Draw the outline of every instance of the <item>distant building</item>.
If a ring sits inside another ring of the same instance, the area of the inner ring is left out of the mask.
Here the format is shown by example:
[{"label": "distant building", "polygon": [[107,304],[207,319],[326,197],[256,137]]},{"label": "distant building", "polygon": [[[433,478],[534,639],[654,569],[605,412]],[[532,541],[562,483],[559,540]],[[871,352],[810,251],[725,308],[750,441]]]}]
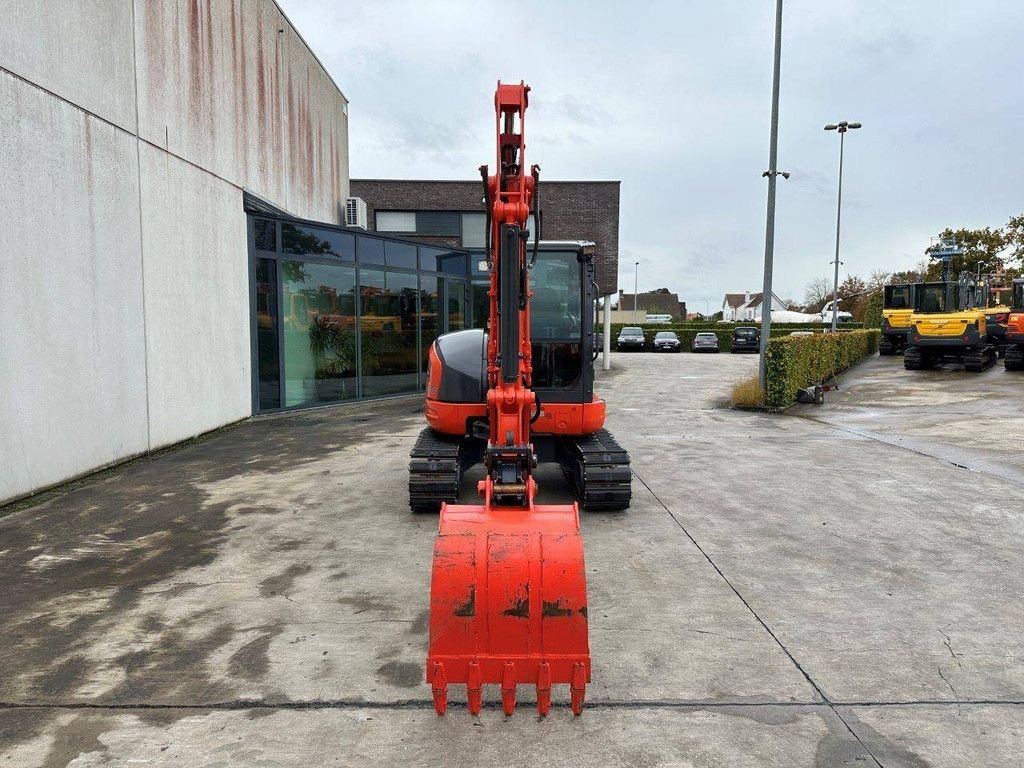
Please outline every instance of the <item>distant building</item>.
[{"label": "distant building", "polygon": [[[761,308],[763,296],[762,292],[752,293],[748,291],[741,293],[726,293],[722,305],[722,320],[726,322],[738,322],[759,320],[761,316]],[[786,304],[773,292],[771,311],[787,310]]]},{"label": "distant building", "polygon": [[635,306],[638,313],[642,311],[649,315],[670,315],[673,320],[683,320],[687,315],[685,302],[680,301],[677,294],[670,291],[666,288],[661,288],[654,291],[635,294],[625,294],[620,289],[618,300],[618,312],[632,312]]}]

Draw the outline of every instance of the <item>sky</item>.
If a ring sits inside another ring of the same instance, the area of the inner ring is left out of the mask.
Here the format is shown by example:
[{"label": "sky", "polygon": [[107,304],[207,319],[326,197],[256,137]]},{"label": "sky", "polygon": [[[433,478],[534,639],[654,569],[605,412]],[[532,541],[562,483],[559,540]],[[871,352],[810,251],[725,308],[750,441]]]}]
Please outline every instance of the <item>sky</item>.
[{"label": "sky", "polygon": [[[324,2],[320,0],[278,0],[281,6],[349,99],[350,173],[353,178],[474,179],[480,164],[494,164],[493,93],[497,80],[525,81],[532,87],[526,123],[527,162],[541,164],[543,179],[621,180],[619,287],[632,293],[637,260],[640,291],[664,287],[679,293],[691,311],[720,308],[724,292],[760,291],[762,283],[771,85],[775,3],[770,0],[644,2],[565,1],[473,2]],[[1021,77],[1024,65],[1024,4],[1013,0],[829,0],[784,0],[778,168],[792,173],[778,184],[774,287],[781,298],[801,300],[809,280],[831,276],[835,238],[839,137],[822,126],[839,120],[860,121],[864,128],[846,134],[840,276],[911,268],[922,259],[930,238],[944,228],[1002,226],[1011,215],[1024,212],[1024,154],[1019,130],[1024,123]]]}]

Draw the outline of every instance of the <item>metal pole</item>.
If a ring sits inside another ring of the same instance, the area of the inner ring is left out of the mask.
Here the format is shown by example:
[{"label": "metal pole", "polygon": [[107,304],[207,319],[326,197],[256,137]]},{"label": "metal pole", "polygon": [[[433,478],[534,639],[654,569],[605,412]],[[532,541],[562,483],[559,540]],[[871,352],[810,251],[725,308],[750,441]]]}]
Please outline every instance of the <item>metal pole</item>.
[{"label": "metal pole", "polygon": [[[759,378],[762,391],[766,393],[766,357],[768,342],[770,337],[775,218],[775,209],[777,172],[778,122],[781,54],[783,0],[776,0],[776,11],[770,141],[768,180],[768,187],[762,305],[759,374]],[[768,312],[764,310],[766,298],[768,302]]]},{"label": "metal pole", "polygon": [[838,309],[837,302],[839,267],[841,210],[842,190],[843,156],[845,132],[840,128],[840,136],[841,142],[839,168],[837,214],[834,271],[834,286],[832,306],[832,321],[831,328],[834,333],[837,329],[837,321]]},{"label": "metal pole", "polygon": [[637,315],[638,311],[637,309],[638,291],[638,266],[639,262],[635,262],[635,272],[634,295],[634,311],[633,322],[638,323]]},{"label": "metal pole", "polygon": [[604,296],[603,337],[603,370],[607,371],[611,369],[610,360],[610,346],[611,324],[610,306],[611,294]]}]

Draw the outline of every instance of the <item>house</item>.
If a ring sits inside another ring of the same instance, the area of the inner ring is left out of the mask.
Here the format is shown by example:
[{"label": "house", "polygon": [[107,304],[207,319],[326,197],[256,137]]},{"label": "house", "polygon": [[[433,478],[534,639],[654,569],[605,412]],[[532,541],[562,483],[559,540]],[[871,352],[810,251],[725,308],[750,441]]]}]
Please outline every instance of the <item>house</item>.
[{"label": "house", "polygon": [[635,305],[638,316],[642,310],[648,315],[668,315],[675,320],[680,320],[686,317],[686,303],[679,300],[678,295],[665,288],[659,288],[654,291],[635,294],[625,294],[620,289],[617,304],[619,312],[632,312]]},{"label": "house", "polygon": [[[742,322],[760,320],[763,294],[761,292],[753,293],[746,291],[742,293],[726,293],[722,305],[722,321],[727,322]],[[786,311],[786,304],[773,292],[771,311]]]}]

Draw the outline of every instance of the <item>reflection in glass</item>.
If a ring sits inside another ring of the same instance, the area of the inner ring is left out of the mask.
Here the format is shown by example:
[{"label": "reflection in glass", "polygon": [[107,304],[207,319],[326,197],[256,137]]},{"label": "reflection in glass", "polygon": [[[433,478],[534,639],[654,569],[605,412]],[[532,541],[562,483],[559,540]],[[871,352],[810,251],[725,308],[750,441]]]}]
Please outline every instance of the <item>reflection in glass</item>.
[{"label": "reflection in glass", "polygon": [[355,276],[353,267],[297,261],[282,261],[285,388],[285,407],[348,399],[356,396]]},{"label": "reflection in glass", "polygon": [[276,251],[276,222],[271,220],[254,218],[255,244],[255,249],[265,251]]},{"label": "reflection in glass", "polygon": [[415,391],[417,387],[417,275],[361,269],[360,276],[362,391],[364,398]]},{"label": "reflection in glass", "polygon": [[417,248],[414,244],[398,241],[386,241],[385,246],[386,262],[387,266],[411,269],[417,269]]},{"label": "reflection in glass", "polygon": [[364,264],[377,264],[382,265],[385,263],[384,252],[384,242],[382,239],[360,236],[358,239],[358,261]]},{"label": "reflection in glass", "polygon": [[419,246],[420,255],[419,259],[420,263],[420,269],[432,271],[441,271],[442,259],[449,252],[442,249],[424,246]]},{"label": "reflection in glass", "polygon": [[444,280],[447,309],[447,332],[462,330],[466,327],[465,308],[465,282],[445,278]]},{"label": "reflection in glass", "polygon": [[488,295],[489,287],[489,283],[484,283],[474,282],[471,287],[473,328],[486,328],[489,317],[489,299]]},{"label": "reflection in glass", "polygon": [[421,369],[424,383],[428,363],[430,346],[440,333],[439,322],[441,318],[439,314],[440,306],[438,291],[438,278],[431,276],[420,276],[420,304],[421,358]]},{"label": "reflection in glass", "polygon": [[282,224],[282,249],[284,253],[300,255],[317,255],[335,257],[351,262],[354,258],[354,236],[348,233],[319,228],[308,227],[286,222]]},{"label": "reflection in glass", "polygon": [[280,408],[280,383],[276,262],[269,259],[256,258],[255,283],[257,350],[258,403],[261,410]]}]

